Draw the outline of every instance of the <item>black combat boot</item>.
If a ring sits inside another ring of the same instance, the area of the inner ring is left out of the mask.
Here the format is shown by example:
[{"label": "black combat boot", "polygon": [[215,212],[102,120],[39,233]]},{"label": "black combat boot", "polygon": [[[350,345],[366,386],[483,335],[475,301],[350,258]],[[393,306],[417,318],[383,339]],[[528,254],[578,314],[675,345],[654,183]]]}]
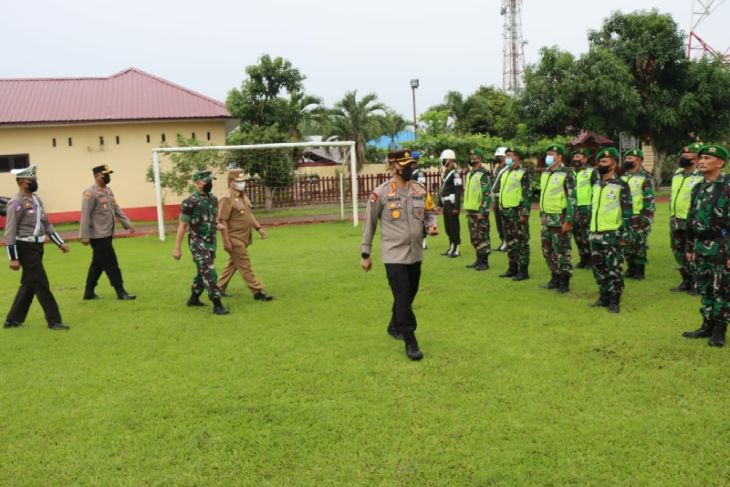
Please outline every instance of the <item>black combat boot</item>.
[{"label": "black combat boot", "polygon": [[410,332],[411,333],[405,333],[403,337],[405,344],[405,352],[408,358],[413,361],[418,361],[423,358],[423,354],[420,349],[414,333]]},{"label": "black combat boot", "polygon": [[699,293],[697,286],[697,282],[691,277],[688,283],[689,287],[687,291],[688,294],[694,296],[698,295]]},{"label": "black combat boot", "polygon": [[609,305],[609,295],[606,293],[601,292],[599,296],[598,300],[597,300],[589,305],[591,307],[608,307]]},{"label": "black combat boot", "polygon": [[57,323],[48,324],[48,328],[52,330],[59,331],[67,331],[71,328],[67,325],[59,322]]},{"label": "black combat boot", "polygon": [[509,264],[508,270],[504,273],[499,275],[499,277],[506,278],[510,278],[515,276],[518,272],[518,267],[517,263],[511,262]]},{"label": "black combat boot", "polygon": [[629,262],[627,265],[627,269],[625,273],[624,272],[624,277],[629,278],[634,278],[636,272],[635,267],[633,263]]},{"label": "black combat boot", "polygon": [[568,293],[569,291],[569,286],[570,278],[569,274],[564,276],[559,277],[559,283],[556,291],[561,294]]},{"label": "black combat boot", "polygon": [[558,274],[554,273],[551,273],[551,277],[550,281],[543,285],[542,284],[542,288],[547,289],[554,289],[558,287],[559,283],[559,278]]},{"label": "black combat boot", "polygon": [[707,338],[712,336],[713,329],[714,325],[712,321],[705,319],[704,318],[701,327],[693,331],[686,331],[682,333],[683,337],[692,339],[701,338]]},{"label": "black combat boot", "polygon": [[213,314],[220,315],[225,315],[229,314],[229,310],[225,308],[222,304],[220,300],[220,298],[213,298],[212,301],[214,305]]},{"label": "black combat boot", "polygon": [[254,294],[253,299],[259,301],[268,301],[266,302],[273,300],[273,296],[268,295],[263,292],[264,291],[259,291]]},{"label": "black combat boot", "polygon": [[591,254],[586,254],[583,256],[581,256],[581,259],[585,258],[583,268],[588,270],[593,268],[592,267]]},{"label": "black combat boot", "polygon": [[520,281],[524,280],[529,279],[528,266],[526,265],[520,265],[517,274],[511,279],[514,281]]},{"label": "black combat boot", "polygon": [[123,286],[118,286],[116,289],[117,295],[117,299],[120,300],[134,300],[136,299],[136,295],[131,294],[127,293]]},{"label": "black combat boot", "polygon": [[642,265],[639,264],[635,265],[635,272],[633,278],[633,279],[640,280],[644,280],[645,278],[645,265]]},{"label": "black combat boot", "polygon": [[450,244],[449,249],[439,255],[444,256],[450,256],[451,252],[452,253],[454,246],[454,244]]},{"label": "black combat boot", "polygon": [[709,345],[715,347],[724,347],[725,343],[727,325],[725,322],[724,324],[716,323],[713,329],[712,336],[708,342]]},{"label": "black combat boot", "polygon": [[479,263],[479,254],[477,251],[475,260],[473,263],[469,264],[466,265],[466,268],[472,269],[476,268]]},{"label": "black combat boot", "polygon": [[192,291],[191,295],[186,304],[190,307],[202,307],[206,306],[206,304],[200,301],[200,294],[193,292]]},{"label": "black combat boot", "polygon": [[677,286],[670,289],[671,292],[687,292],[691,290],[692,286],[691,277],[685,271],[680,271],[682,278],[682,282]]},{"label": "black combat boot", "polygon": [[99,296],[95,294],[94,288],[86,287],[85,290],[83,297],[84,300],[90,300],[99,299]]},{"label": "black combat boot", "polygon": [[480,271],[484,271],[489,269],[488,258],[488,254],[478,254],[477,259],[477,264],[475,268],[475,270]]},{"label": "black combat boot", "polygon": [[22,326],[22,323],[16,321],[10,320],[6,320],[4,323],[3,328],[13,328]]},{"label": "black combat boot", "polygon": [[390,323],[387,328],[387,333],[393,338],[397,340],[403,340],[403,335],[399,332],[394,323]]},{"label": "black combat boot", "polygon": [[581,253],[579,262],[576,264],[575,268],[579,269],[583,269],[586,268],[586,257],[583,253],[582,255]]},{"label": "black combat boot", "polygon": [[612,294],[609,298],[608,311],[611,313],[619,313],[620,311],[620,294]]}]

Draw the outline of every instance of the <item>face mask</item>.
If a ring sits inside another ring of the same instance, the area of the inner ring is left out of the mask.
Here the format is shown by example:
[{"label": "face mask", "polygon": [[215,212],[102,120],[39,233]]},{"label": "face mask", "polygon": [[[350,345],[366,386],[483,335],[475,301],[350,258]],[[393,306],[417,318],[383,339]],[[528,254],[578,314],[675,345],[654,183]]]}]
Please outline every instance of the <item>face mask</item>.
[{"label": "face mask", "polygon": [[412,165],[409,165],[402,169],[402,171],[398,173],[404,181],[410,181],[412,178],[414,169]]},{"label": "face mask", "polygon": [[511,158],[506,158],[504,162],[506,167],[512,167],[514,164],[514,160]]},{"label": "face mask", "polygon": [[38,189],[38,185],[37,181],[33,180],[32,180],[28,182],[28,190],[31,192],[36,192]]},{"label": "face mask", "polygon": [[546,166],[551,167],[555,162],[554,156],[550,155],[547,155],[545,159],[545,162]]},{"label": "face mask", "polygon": [[680,167],[685,168],[692,166],[693,162],[693,160],[688,158],[682,157],[681,159],[680,157],[679,165]]},{"label": "face mask", "polygon": [[110,182],[110,176],[109,174],[105,174],[104,176],[103,174],[102,180],[104,184],[109,184]]},{"label": "face mask", "polygon": [[635,165],[633,161],[632,161],[627,160],[622,163],[622,167],[627,170],[633,169]]},{"label": "face mask", "polygon": [[205,193],[209,193],[212,189],[213,184],[212,181],[206,181],[204,184],[203,188],[203,192]]},{"label": "face mask", "polygon": [[243,182],[235,182],[234,184],[234,188],[239,191],[244,191],[246,186],[246,182],[245,181]]},{"label": "face mask", "polygon": [[597,166],[597,171],[602,175],[604,175],[610,172],[611,170],[612,169],[608,166],[600,165]]}]

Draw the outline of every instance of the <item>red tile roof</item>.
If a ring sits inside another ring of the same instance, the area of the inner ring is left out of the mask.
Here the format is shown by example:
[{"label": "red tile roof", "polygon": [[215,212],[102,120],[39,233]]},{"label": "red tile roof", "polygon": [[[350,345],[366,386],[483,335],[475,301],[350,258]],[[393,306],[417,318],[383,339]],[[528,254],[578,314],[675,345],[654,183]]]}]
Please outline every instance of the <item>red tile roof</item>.
[{"label": "red tile roof", "polygon": [[200,94],[134,68],[130,68],[108,77],[102,78],[11,79],[0,79],[0,125],[70,123],[86,122],[216,118],[232,118],[224,104]]}]

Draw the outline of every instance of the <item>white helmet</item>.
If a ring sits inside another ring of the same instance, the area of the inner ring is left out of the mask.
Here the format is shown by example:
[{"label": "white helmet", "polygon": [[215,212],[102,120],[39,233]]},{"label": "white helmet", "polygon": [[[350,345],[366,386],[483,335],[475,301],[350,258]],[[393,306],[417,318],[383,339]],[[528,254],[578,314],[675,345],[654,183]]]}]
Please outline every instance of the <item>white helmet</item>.
[{"label": "white helmet", "polygon": [[456,156],[453,150],[447,149],[443,151],[442,152],[440,156],[440,160],[455,160]]},{"label": "white helmet", "polygon": [[506,156],[506,147],[501,147],[497,148],[494,155],[496,156],[494,157],[502,157]]}]

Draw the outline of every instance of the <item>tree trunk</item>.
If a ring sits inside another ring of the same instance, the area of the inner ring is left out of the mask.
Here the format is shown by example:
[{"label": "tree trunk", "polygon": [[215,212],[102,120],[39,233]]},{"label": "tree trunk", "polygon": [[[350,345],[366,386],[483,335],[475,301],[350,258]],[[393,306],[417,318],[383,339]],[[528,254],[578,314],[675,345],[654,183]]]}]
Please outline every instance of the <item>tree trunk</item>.
[{"label": "tree trunk", "polygon": [[272,210],[273,206],[273,199],[274,189],[268,186],[264,186],[264,208],[267,212],[268,211]]}]

